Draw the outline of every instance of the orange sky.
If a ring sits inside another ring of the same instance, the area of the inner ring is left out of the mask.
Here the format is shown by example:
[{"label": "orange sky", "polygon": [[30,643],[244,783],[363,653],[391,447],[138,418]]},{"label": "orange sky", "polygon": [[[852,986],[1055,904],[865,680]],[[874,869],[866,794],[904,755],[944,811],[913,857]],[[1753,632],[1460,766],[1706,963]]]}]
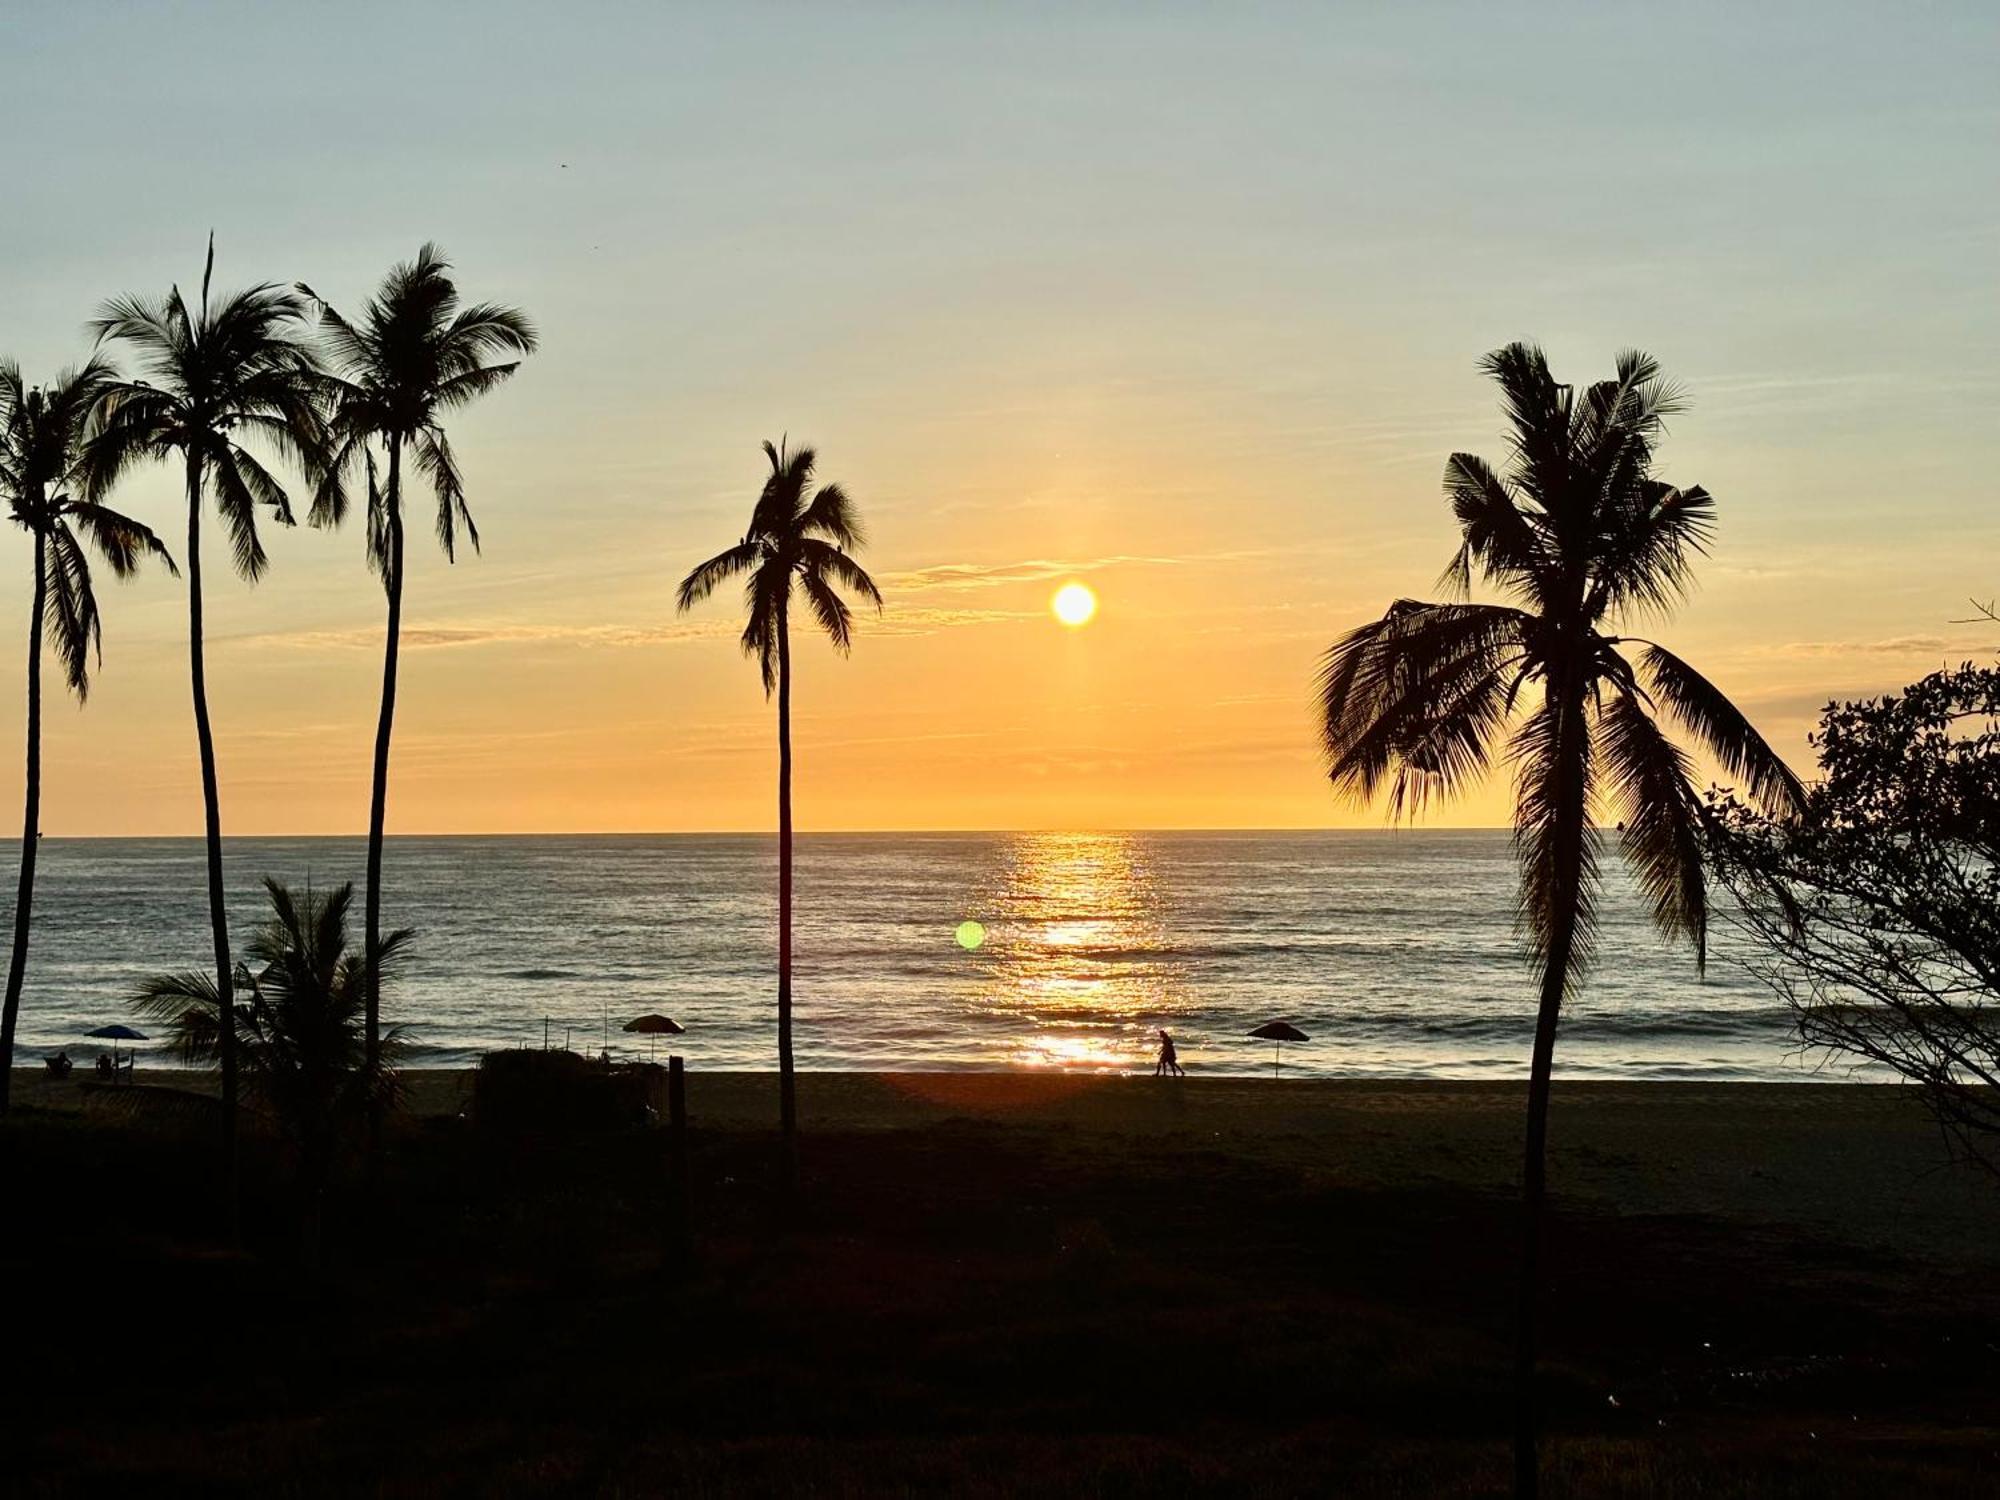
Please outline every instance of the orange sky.
[{"label": "orange sky", "polygon": [[[1849,17],[1805,50],[1784,18],[1694,8],[1665,30],[1464,12],[1449,28],[1416,13],[1073,18],[1044,27],[868,7],[839,16],[606,10],[584,28],[523,8],[490,66],[431,88],[435,17],[366,12],[302,56],[283,25],[241,12],[227,56],[153,15],[45,11],[0,78],[24,113],[79,121],[20,182],[1,238],[0,343],[35,377],[85,352],[82,324],[102,297],[197,276],[203,234],[217,228],[220,284],[301,278],[349,305],[427,236],[453,253],[468,293],[525,305],[546,339],[520,378],[452,427],[488,551],[450,568],[427,542],[412,553],[391,831],[765,829],[773,820],[772,715],[733,640],[733,597],[677,620],[673,584],[739,533],[763,471],[760,439],[810,440],[862,507],[889,607],[844,662],[812,640],[798,646],[799,823],[810,828],[1284,826],[1380,822],[1380,812],[1333,804],[1319,779],[1308,703],[1316,657],[1341,630],[1432,586],[1454,543],[1437,476],[1454,447],[1503,459],[1502,422],[1474,362],[1509,338],[1544,340],[1563,378],[1593,379],[1627,343],[1652,349],[1694,398],[1664,449],[1667,476],[1717,493],[1721,532],[1695,598],[1657,633],[1727,688],[1800,764],[1814,706],[1989,652],[1999,632],[1949,623],[1998,588],[2000,396],[1994,25],[1974,10]],[[273,534],[265,584],[211,583],[212,693],[228,832],[354,832],[364,827],[382,608],[359,537]],[[105,665],[87,710],[50,698],[44,826],[51,834],[194,833],[201,826],[178,584],[105,585]],[[17,794],[22,650],[0,614],[0,799]],[[118,500],[180,542],[177,480],[163,471],[133,479]],[[1048,595],[1071,576],[1099,590],[1103,611],[1080,632],[1050,619]],[[136,187],[109,204],[73,190],[111,159]],[[0,549],[24,628],[29,555],[14,535]],[[1439,820],[1503,822],[1504,784]],[[1675,111],[1628,110],[1634,94],[1675,99]]]}]

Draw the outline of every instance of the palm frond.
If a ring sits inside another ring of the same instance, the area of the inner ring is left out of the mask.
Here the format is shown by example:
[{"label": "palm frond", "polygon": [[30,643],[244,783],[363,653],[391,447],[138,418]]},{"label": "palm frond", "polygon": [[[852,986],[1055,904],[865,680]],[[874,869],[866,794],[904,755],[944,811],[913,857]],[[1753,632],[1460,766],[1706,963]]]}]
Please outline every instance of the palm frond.
[{"label": "palm frond", "polygon": [[1467,596],[1475,569],[1500,586],[1538,594],[1553,566],[1541,518],[1524,510],[1495,471],[1484,460],[1467,453],[1455,453],[1447,460],[1443,488],[1463,533],[1463,543],[1442,580],[1462,597]]},{"label": "palm frond", "polygon": [[806,498],[816,466],[816,452],[809,446],[789,450],[783,441],[775,446],[768,441],[762,445],[772,469],[753,512],[749,535],[775,538],[789,536],[796,531],[799,519],[807,504]]},{"label": "palm frond", "polygon": [[135,465],[167,459],[180,440],[182,411],[170,393],[125,381],[110,388],[102,395],[93,416],[91,432],[87,439],[79,472],[86,496],[102,500]]},{"label": "palm frond", "polygon": [[455,561],[456,535],[461,528],[476,553],[480,546],[479,535],[467,502],[462,475],[443,428],[433,425],[412,434],[411,448],[416,467],[430,483],[437,501],[436,534],[448,561]]},{"label": "palm frond", "polygon": [[481,361],[497,356],[531,354],[538,348],[539,336],[528,316],[519,309],[494,303],[480,303],[461,309],[443,332],[441,343],[450,353],[450,364],[466,374]]},{"label": "palm frond", "polygon": [[677,592],[677,611],[684,613],[706,598],[722,583],[754,566],[762,553],[762,548],[753,541],[745,540],[700,564],[684,578]]},{"label": "palm frond", "polygon": [[93,652],[101,658],[101,624],[86,555],[69,529],[58,524],[44,533],[37,543],[43,547],[48,581],[48,609],[44,625],[46,642],[55,653],[63,670],[67,686],[81,701],[87,697],[89,669]]},{"label": "palm frond", "polygon": [[1514,485],[1548,515],[1560,541],[1571,528],[1571,429],[1573,398],[1570,388],[1555,381],[1540,347],[1517,341],[1485,356],[1480,367],[1499,384],[1511,428]]},{"label": "palm frond", "polygon": [[1684,489],[1642,476],[1620,493],[1609,496],[1603,510],[1593,570],[1593,595],[1588,607],[1594,616],[1638,608],[1662,613],[1684,596],[1691,583],[1694,560],[1705,553],[1713,530],[1714,498],[1700,485]]},{"label": "palm frond", "polygon": [[62,509],[63,517],[89,537],[116,576],[122,579],[135,574],[143,558],[148,555],[158,559],[172,576],[179,577],[179,570],[163,541],[146,525],[107,507],[85,499],[66,502]]},{"label": "palm frond", "polygon": [[865,544],[865,533],[854,503],[839,484],[829,484],[819,488],[800,516],[797,529],[804,536],[822,538],[837,547],[852,551]]},{"label": "palm frond", "polygon": [[1388,773],[1403,759],[1403,751],[1423,743],[1425,725],[1447,704],[1477,689],[1477,704],[1495,703],[1502,713],[1512,705],[1504,677],[1502,698],[1491,701],[1479,684],[1521,662],[1528,615],[1511,607],[1475,604],[1432,604],[1400,599],[1380,619],[1350,631],[1326,655],[1317,682],[1322,745],[1331,780],[1340,792],[1364,800],[1373,796]]},{"label": "palm frond", "polygon": [[435,410],[449,410],[465,405],[499,387],[520,369],[519,361],[504,364],[480,366],[449,377],[437,383],[432,404]]},{"label": "palm frond", "polygon": [[846,603],[819,572],[805,571],[799,574],[799,584],[813,611],[816,619],[838,650],[844,653],[851,649],[852,615]]},{"label": "palm frond", "polygon": [[1614,690],[1599,711],[1597,746],[1620,816],[1622,845],[1640,887],[1650,903],[1655,924],[1669,936],[1685,938],[1695,946],[1698,967],[1705,967],[1708,912],[1699,805],[1686,755],[1663,734],[1634,693]]},{"label": "palm frond", "polygon": [[[1581,976],[1594,957],[1599,881],[1597,834],[1586,818],[1595,792],[1595,764],[1580,704],[1547,697],[1524,719],[1508,750],[1516,769],[1515,843],[1522,872],[1517,905],[1519,925],[1536,960],[1547,967],[1561,957],[1565,982]],[[1566,946],[1557,941],[1566,927],[1570,937]],[[1580,840],[1575,850],[1565,848],[1570,837]]]},{"label": "palm frond", "polygon": [[879,589],[870,576],[849,553],[814,536],[801,536],[796,543],[795,549],[801,573],[819,576],[850,590],[872,603],[879,612],[883,603]]},{"label": "palm frond", "polygon": [[[222,441],[211,446],[202,472],[213,493],[216,508],[230,545],[233,565],[240,576],[254,584],[261,578],[269,562],[258,533],[256,511],[258,503],[272,503],[267,486],[275,483],[261,466],[232,444]],[[289,523],[291,513],[280,488],[276,498],[284,505],[273,517]]]},{"label": "palm frond", "polygon": [[308,523],[316,528],[333,530],[344,522],[348,505],[347,478],[365,448],[365,436],[343,431],[332,443],[322,475],[314,487],[308,511]]},{"label": "palm frond", "polygon": [[1657,644],[1645,643],[1638,658],[1653,695],[1685,729],[1709,749],[1730,775],[1742,778],[1749,795],[1772,817],[1790,817],[1803,812],[1806,798],[1803,783],[1727,696],[1684,661]]},{"label": "palm frond", "polygon": [[787,626],[789,599],[794,577],[790,566],[781,556],[769,554],[751,574],[745,585],[746,625],[739,642],[741,649],[758,663],[763,687],[768,697],[776,690],[780,644]]},{"label": "palm frond", "polygon": [[198,1064],[214,1060],[219,1051],[221,1001],[212,975],[190,971],[151,976],[141,981],[130,1003],[139,1014],[170,1027],[174,1053],[183,1063]]}]

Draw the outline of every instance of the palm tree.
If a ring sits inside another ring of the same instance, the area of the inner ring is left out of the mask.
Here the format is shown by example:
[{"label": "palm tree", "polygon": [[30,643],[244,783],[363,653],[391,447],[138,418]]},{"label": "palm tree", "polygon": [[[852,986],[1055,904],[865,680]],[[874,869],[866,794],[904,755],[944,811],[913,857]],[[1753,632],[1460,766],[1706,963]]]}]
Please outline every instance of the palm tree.
[{"label": "palm tree", "polygon": [[[344,1133],[400,1087],[392,1064],[406,1039],[402,1028],[392,1028],[370,1053],[363,1030],[368,976],[363,958],[350,950],[347,921],[353,888],[345,883],[329,893],[298,891],[266,878],[271,914],[249,940],[232,989],[248,998],[233,1002],[243,1066],[253,1096],[266,1107],[292,1152],[302,1191],[302,1237],[308,1262],[317,1263],[324,1194]],[[221,1025],[223,999],[211,974],[178,972],[144,980],[133,1002],[143,1013],[171,1027],[178,1053],[189,1062],[213,1061],[228,1030]],[[413,934],[401,929],[388,935],[377,951],[375,982],[391,977]]]},{"label": "palm tree", "polygon": [[740,640],[744,652],[757,660],[767,698],[775,691],[778,705],[779,779],[779,970],[777,1003],[781,1125],[787,1186],[796,1170],[796,1120],[791,1023],[792,823],[789,610],[795,587],[802,594],[816,621],[843,654],[851,648],[852,615],[838,588],[845,587],[881,608],[881,592],[851,554],[865,538],[853,501],[837,483],[810,490],[817,455],[810,447],[791,451],[765,443],[771,472],[756,503],[746,532],[738,543],[695,568],[680,584],[677,609],[684,614],[728,579],[747,573],[745,596],[748,620]]},{"label": "palm tree", "polygon": [[41,782],[41,666],[44,636],[62,665],[67,685],[81,703],[87,696],[92,653],[101,654],[101,626],[85,540],[99,552],[116,577],[131,577],[147,553],[159,557],[171,573],[178,570],[151,529],[86,497],[81,461],[94,410],[118,373],[108,364],[94,358],[80,369],[62,371],[49,387],[27,389],[17,365],[0,361],[0,497],[12,521],[34,538],[34,579],[31,605],[27,677],[25,808],[12,948],[0,1028],[0,1115],[8,1110],[14,1038],[25,973],[38,849]]},{"label": "palm tree", "polygon": [[[92,498],[102,498],[125,472],[142,461],[181,459],[185,474],[191,687],[203,784],[210,919],[224,1018],[230,1015],[231,968],[222,865],[219,796],[205,679],[201,529],[204,496],[212,497],[227,533],[237,573],[254,584],[268,564],[255,524],[259,506],[285,525],[294,520],[284,487],[242,441],[253,435],[278,454],[299,461],[311,480],[320,472],[319,364],[304,334],[302,297],[292,291],[264,283],[210,302],[215,243],[210,236],[198,311],[190,308],[176,285],[162,300],[130,296],[107,302],[93,326],[99,338],[129,345],[150,380],[117,382],[105,393],[98,431],[86,451],[86,476]],[[217,1049],[223,1101],[222,1136],[225,1193],[233,1230],[236,1201],[236,1064],[233,1026],[223,1024]]]},{"label": "palm tree", "polygon": [[[1386,787],[1393,814],[1411,813],[1481,777],[1504,735],[1516,782],[1515,839],[1521,870],[1519,916],[1541,984],[1529,1090],[1523,1181],[1526,1214],[1517,1326],[1516,1493],[1535,1491],[1534,1329],[1551,1067],[1561,1006],[1592,960],[1598,877],[1596,811],[1617,810],[1625,855],[1663,933],[1688,939],[1704,961],[1708,909],[1698,837],[1701,813],[1688,755],[1661,727],[1666,717],[1776,814],[1801,805],[1802,785],[1720,689],[1659,644],[1609,632],[1634,613],[1664,614],[1683,594],[1712,529],[1713,498],[1701,487],[1678,488],[1652,475],[1653,450],[1680,398],[1647,355],[1621,354],[1615,378],[1577,392],[1555,381],[1539,348],[1514,343],[1482,361],[1501,388],[1512,429],[1512,455],[1503,473],[1471,454],[1453,454],[1443,484],[1463,541],[1445,576],[1457,602],[1397,601],[1381,619],[1350,631],[1328,652],[1319,681],[1325,753],[1335,788],[1362,801]],[[1475,573],[1513,603],[1470,603]]]},{"label": "palm tree", "polygon": [[[519,309],[486,303],[463,307],[441,250],[427,242],[412,262],[395,265],[357,322],[350,322],[303,283],[298,289],[316,304],[332,362],[327,473],[315,496],[311,517],[314,525],[337,525],[346,511],[345,479],[358,462],[367,472],[368,563],[382,578],[387,598],[387,630],[373,772],[366,874],[364,953],[373,954],[379,937],[382,862],[390,750],[397,689],[404,574],[403,460],[405,447],[437,500],[436,533],[448,560],[453,561],[460,527],[476,552],[479,544],[462,477],[440,419],[496,387],[514,373],[520,361],[489,363],[496,355],[532,353],[538,336]],[[367,986],[366,1037],[371,1067],[379,1044],[379,1006],[371,985]],[[376,447],[383,451],[386,485],[376,461]]]}]

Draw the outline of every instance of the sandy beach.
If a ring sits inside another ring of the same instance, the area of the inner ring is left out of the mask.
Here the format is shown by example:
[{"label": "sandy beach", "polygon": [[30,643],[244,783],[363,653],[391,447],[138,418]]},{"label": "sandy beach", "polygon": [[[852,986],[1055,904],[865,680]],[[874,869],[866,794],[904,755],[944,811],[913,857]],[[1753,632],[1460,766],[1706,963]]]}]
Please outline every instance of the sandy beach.
[{"label": "sandy beach", "polygon": [[[1915,1090],[1903,1086],[1815,1081],[1792,1084],[1559,1082],[1551,1115],[1551,1190],[1583,1208],[1629,1215],[1704,1215],[1735,1222],[1793,1227],[1843,1243],[1925,1258],[2000,1261],[2000,1184],[1950,1159]],[[799,1078],[802,1124],[809,1131],[893,1132],[963,1119],[1055,1138],[1108,1136],[1294,1170],[1316,1181],[1343,1186],[1512,1192],[1519,1180],[1523,1087],[1438,1081],[1214,1079],[1020,1072],[1016,1073],[806,1073]],[[769,1127],[777,1106],[773,1074],[689,1072],[689,1117],[695,1130],[755,1131]],[[123,1116],[154,1090],[213,1089],[206,1075],[176,1071],[140,1072],[137,1094],[49,1079],[44,1072],[19,1069],[15,1097],[31,1106]],[[416,1121],[456,1118],[472,1108],[471,1070],[423,1070],[406,1074],[406,1114]]]}]

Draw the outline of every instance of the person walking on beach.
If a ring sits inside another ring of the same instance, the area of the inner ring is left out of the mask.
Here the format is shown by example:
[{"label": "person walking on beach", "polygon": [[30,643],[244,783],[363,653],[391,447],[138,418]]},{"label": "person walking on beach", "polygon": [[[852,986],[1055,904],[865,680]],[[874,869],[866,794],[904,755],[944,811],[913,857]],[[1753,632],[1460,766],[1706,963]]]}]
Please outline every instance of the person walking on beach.
[{"label": "person walking on beach", "polygon": [[1178,1064],[1175,1046],[1170,1034],[1162,1029],[1158,1032],[1160,1047],[1155,1072],[1155,1077],[1185,1077],[1185,1070]]}]

